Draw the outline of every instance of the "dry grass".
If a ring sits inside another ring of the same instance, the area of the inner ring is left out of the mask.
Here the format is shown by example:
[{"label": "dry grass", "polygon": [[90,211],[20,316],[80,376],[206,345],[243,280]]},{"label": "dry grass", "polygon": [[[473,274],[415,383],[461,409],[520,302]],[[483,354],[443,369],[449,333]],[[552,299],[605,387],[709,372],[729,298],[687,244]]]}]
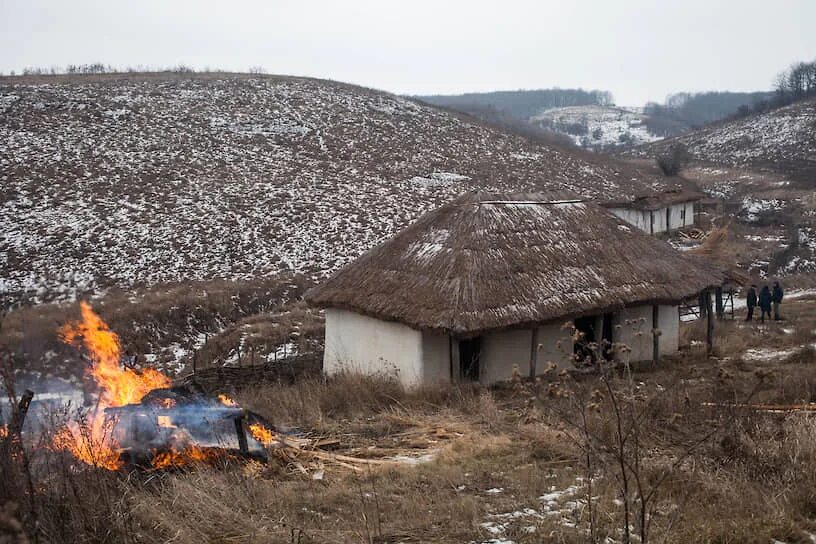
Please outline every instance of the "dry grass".
[{"label": "dry grass", "polygon": [[[16,496],[23,525],[45,542],[484,542],[498,537],[519,542],[586,542],[589,519],[584,478],[592,476],[595,538],[621,541],[622,511],[614,456],[599,448],[592,451],[592,470],[586,470],[581,436],[572,424],[584,410],[599,443],[615,441],[610,397],[596,377],[562,378],[553,383],[511,384],[498,388],[434,387],[406,391],[389,379],[343,375],[330,379],[308,378],[292,385],[272,385],[238,391],[239,401],[280,425],[339,440],[339,453],[361,457],[432,454],[434,461],[414,465],[372,466],[360,472],[326,465],[324,478],[317,481],[273,460],[268,466],[235,464],[175,472],[121,475],[66,465],[55,455],[30,447],[35,493],[26,495],[25,472],[6,455],[4,462],[3,500]],[[666,475],[652,504],[650,540],[670,542],[806,542],[816,526],[816,414],[762,412],[728,405],[735,402],[782,403],[816,399],[816,368],[812,350],[784,360],[756,361],[737,356],[748,347],[789,348],[814,341],[816,317],[811,299],[787,303],[788,321],[783,324],[718,323],[720,358],[708,360],[697,344],[652,367],[610,377],[612,392],[638,415],[639,472],[649,487]],[[556,500],[558,515],[545,515],[542,496],[574,485],[577,490]],[[702,340],[701,330],[692,324],[684,329],[685,340]]]}]

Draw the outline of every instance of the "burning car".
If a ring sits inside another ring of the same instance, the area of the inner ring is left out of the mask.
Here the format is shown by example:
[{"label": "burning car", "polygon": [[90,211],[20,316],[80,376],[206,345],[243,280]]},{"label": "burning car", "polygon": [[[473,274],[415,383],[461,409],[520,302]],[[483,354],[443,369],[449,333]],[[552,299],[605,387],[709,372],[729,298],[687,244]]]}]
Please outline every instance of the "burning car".
[{"label": "burning car", "polygon": [[163,468],[231,457],[266,459],[267,452],[263,435],[253,430],[258,428],[269,429],[269,425],[262,421],[260,417],[231,403],[211,399],[185,388],[153,389],[139,403],[105,409],[105,416],[113,421],[111,439],[118,445],[119,457],[124,466]]},{"label": "burning car", "polygon": [[137,370],[120,365],[121,348],[118,337],[84,301],[81,305],[82,320],[63,326],[58,333],[64,342],[84,348],[90,360],[88,371],[98,389],[96,406],[81,417],[68,421],[54,437],[53,448],[71,452],[77,459],[88,464],[113,470],[125,467],[164,468],[227,458],[267,458],[267,449],[276,440],[277,434],[259,415],[243,409],[223,394],[216,399],[193,387],[172,387],[168,377],[153,369]]}]

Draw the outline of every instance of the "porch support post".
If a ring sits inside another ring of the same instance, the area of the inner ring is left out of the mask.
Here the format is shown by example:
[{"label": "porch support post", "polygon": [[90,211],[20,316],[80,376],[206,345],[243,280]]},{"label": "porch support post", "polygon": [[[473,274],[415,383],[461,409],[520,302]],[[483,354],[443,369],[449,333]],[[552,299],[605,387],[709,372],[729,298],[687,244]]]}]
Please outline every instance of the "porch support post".
[{"label": "porch support post", "polygon": [[712,296],[710,290],[705,290],[705,304],[707,316],[707,353],[710,357],[712,355],[714,344],[714,318],[712,308]]},{"label": "porch support post", "polygon": [[659,340],[660,336],[658,331],[659,319],[659,305],[652,305],[652,321],[653,343],[653,363],[655,366],[658,362],[660,353]]},{"label": "porch support post", "polygon": [[455,383],[456,381],[454,374],[454,367],[453,344],[453,339],[451,335],[448,335],[449,360],[449,375],[450,383]]},{"label": "porch support post", "polygon": [[715,302],[716,314],[718,319],[723,319],[724,317],[723,290],[721,286],[716,288],[715,295]]},{"label": "porch support post", "polygon": [[453,383],[457,383],[461,381],[460,355],[459,352],[459,343],[458,339],[451,335],[449,335],[450,370],[451,382]]},{"label": "porch support post", "polygon": [[531,332],[530,361],[529,373],[531,379],[535,379],[536,373],[537,360],[539,337],[539,327],[535,326]]}]

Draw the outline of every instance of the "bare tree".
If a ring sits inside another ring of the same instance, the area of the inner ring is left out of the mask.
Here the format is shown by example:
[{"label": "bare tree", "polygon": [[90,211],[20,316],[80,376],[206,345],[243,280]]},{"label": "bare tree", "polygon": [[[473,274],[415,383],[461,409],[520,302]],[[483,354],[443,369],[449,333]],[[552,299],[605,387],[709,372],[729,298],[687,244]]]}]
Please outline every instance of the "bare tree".
[{"label": "bare tree", "polygon": [[666,176],[675,176],[689,163],[691,156],[686,147],[681,144],[675,144],[668,149],[657,156],[655,160],[658,166]]}]

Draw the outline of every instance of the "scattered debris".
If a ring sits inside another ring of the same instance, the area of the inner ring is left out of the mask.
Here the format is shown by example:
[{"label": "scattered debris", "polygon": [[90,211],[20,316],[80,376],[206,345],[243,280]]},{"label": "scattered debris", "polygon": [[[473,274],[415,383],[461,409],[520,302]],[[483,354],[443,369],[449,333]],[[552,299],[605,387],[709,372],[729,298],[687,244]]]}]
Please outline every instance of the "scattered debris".
[{"label": "scattered debris", "polygon": [[678,235],[682,238],[694,240],[704,240],[709,236],[710,232],[706,232],[698,228],[691,228],[678,231]]}]

